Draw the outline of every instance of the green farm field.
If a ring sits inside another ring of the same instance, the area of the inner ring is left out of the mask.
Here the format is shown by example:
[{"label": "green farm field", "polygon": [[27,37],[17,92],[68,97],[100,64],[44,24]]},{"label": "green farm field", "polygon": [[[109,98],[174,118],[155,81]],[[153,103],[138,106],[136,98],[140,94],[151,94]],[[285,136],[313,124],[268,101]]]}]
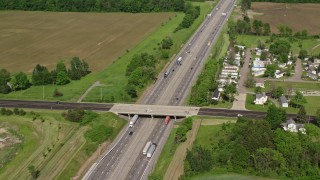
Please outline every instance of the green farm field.
[{"label": "green farm field", "polygon": [[90,70],[94,72],[103,70],[126,51],[134,46],[149,35],[171,17],[173,17],[175,13],[139,13],[135,14],[125,13],[78,13],[56,12],[34,12],[12,11],[1,11],[0,14],[0,67],[5,68],[12,72],[17,72],[22,71],[31,73],[36,64],[41,64],[46,66],[51,70],[60,59],[68,61],[74,56],[78,56],[82,59],[86,59],[90,66]]},{"label": "green farm field", "polygon": [[16,155],[10,162],[0,169],[0,179],[30,179],[31,177],[27,167],[34,165],[35,169],[40,171],[39,179],[69,179],[74,176],[75,176],[79,169],[97,148],[98,144],[91,142],[85,137],[85,133],[89,131],[94,127],[103,125],[107,127],[113,127],[113,132],[109,140],[112,141],[124,125],[125,121],[110,113],[105,113],[94,120],[96,121],[83,126],[81,126],[77,123],[66,121],[64,119],[61,115],[62,111],[43,111],[41,112],[34,112],[40,115],[34,120],[32,115],[28,112],[26,116],[0,116],[0,122],[4,123],[8,123],[13,126],[17,127],[19,133],[23,135],[23,141]]}]

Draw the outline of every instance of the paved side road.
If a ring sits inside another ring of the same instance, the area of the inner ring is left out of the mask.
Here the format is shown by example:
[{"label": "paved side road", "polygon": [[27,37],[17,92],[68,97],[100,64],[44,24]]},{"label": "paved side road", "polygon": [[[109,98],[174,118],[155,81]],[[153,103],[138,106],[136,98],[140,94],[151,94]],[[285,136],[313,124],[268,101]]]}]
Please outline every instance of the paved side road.
[{"label": "paved side road", "polygon": [[78,99],[77,103],[83,102],[82,101],[88,94],[93,88],[101,86],[105,86],[105,85],[100,83],[100,81],[96,81],[93,85],[90,86],[82,96]]},{"label": "paved side road", "polygon": [[237,92],[238,90],[238,94],[235,98],[235,100],[231,109],[238,110],[246,110],[245,106],[246,100],[247,88],[245,87],[245,83],[247,79],[248,73],[250,73],[249,64],[251,55],[251,51],[252,49],[248,48],[245,54],[244,62],[243,66],[240,71],[240,77]]}]

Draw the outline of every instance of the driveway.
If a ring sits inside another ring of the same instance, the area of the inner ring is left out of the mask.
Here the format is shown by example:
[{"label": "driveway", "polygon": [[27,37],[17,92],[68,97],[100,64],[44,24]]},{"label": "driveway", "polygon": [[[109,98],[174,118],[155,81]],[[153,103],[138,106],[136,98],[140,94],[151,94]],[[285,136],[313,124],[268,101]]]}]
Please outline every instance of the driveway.
[{"label": "driveway", "polygon": [[295,64],[295,72],[294,76],[291,77],[286,79],[288,81],[299,81],[303,80],[301,78],[303,70],[301,62],[301,59],[297,59],[296,63]]}]

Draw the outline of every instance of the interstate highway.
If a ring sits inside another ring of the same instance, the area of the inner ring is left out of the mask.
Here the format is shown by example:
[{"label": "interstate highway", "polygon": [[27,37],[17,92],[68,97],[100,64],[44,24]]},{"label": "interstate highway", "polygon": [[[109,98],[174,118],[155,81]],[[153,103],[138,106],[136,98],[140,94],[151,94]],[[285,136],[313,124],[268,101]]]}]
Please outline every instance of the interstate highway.
[{"label": "interstate highway", "polygon": [[[228,16],[224,16],[220,15],[225,12],[229,15],[235,2],[233,1],[222,0],[215,6],[219,8],[212,10],[211,15],[207,17],[200,27],[182,49],[176,58],[182,57],[182,65],[177,65],[175,61],[172,62],[167,69],[171,72],[167,78],[159,78],[148,94],[145,97],[142,102],[145,104],[172,105],[180,105],[184,103],[185,98],[189,92],[192,85],[203,66],[205,61],[209,55],[212,47]],[[151,172],[150,167],[152,168],[165,142],[162,138],[167,136],[171,129],[166,126],[163,126],[163,120],[155,119],[151,120],[139,119],[140,123],[135,131],[133,136],[129,137],[128,130],[123,133],[119,141],[115,143],[112,150],[108,152],[97,162],[97,166],[90,173],[88,179],[146,179],[148,174]],[[141,156],[142,150],[148,140],[151,140],[158,145],[154,155],[151,160]],[[125,147],[122,146],[127,138],[132,138]]]}]

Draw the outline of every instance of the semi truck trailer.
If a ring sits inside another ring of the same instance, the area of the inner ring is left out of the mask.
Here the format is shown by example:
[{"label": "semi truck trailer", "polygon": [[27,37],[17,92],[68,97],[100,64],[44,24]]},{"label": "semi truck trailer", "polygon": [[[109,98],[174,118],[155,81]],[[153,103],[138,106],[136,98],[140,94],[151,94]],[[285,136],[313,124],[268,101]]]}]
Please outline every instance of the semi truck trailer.
[{"label": "semi truck trailer", "polygon": [[170,116],[166,116],[165,120],[164,121],[166,125],[169,124],[170,120]]},{"label": "semi truck trailer", "polygon": [[178,64],[176,65],[181,65],[182,59],[182,57],[179,57],[176,62]]},{"label": "semi truck trailer", "polygon": [[152,142],[150,141],[148,141],[145,146],[143,150],[143,155],[147,155],[148,150],[152,144]]},{"label": "semi truck trailer", "polygon": [[135,124],[138,119],[138,115],[134,115],[130,121],[129,123],[129,127],[132,128],[134,124]]},{"label": "semi truck trailer", "polygon": [[156,144],[154,142],[150,147],[147,152],[147,157],[150,158],[151,158],[156,148]]}]

